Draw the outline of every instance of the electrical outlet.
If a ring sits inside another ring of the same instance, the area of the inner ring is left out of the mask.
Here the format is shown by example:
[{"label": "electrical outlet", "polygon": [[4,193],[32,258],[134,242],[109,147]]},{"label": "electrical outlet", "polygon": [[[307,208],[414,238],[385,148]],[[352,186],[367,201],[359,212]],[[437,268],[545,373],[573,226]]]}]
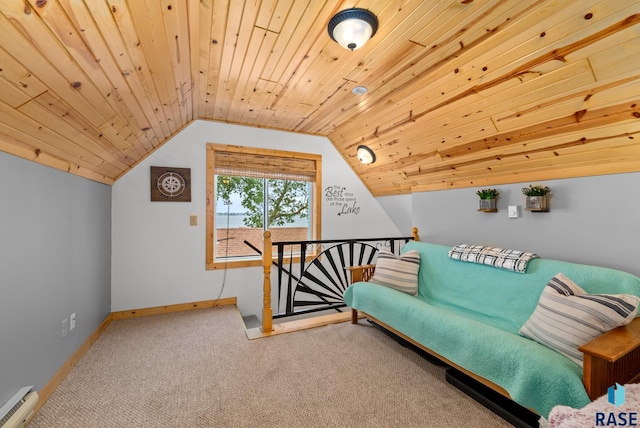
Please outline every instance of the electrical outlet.
[{"label": "electrical outlet", "polygon": [[64,319],[62,322],[62,327],[61,338],[64,338],[68,333],[68,319]]},{"label": "electrical outlet", "polygon": [[69,330],[70,331],[74,330],[76,321],[76,314],[74,313],[72,313],[70,317],[70,321]]}]

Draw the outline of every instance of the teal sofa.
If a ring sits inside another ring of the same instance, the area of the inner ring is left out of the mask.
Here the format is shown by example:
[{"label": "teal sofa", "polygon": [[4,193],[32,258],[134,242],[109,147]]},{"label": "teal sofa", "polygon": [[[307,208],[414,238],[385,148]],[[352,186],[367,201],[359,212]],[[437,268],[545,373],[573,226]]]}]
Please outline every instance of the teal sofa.
[{"label": "teal sofa", "polygon": [[[448,257],[450,247],[422,242],[409,241],[402,251],[419,250],[418,295],[414,296],[372,282],[355,282],[344,292],[344,300],[348,306],[457,368],[495,389],[512,400],[546,418],[555,404],[581,408],[591,400],[583,384],[583,368],[561,354],[534,341],[519,335],[518,331],[535,309],[543,289],[551,278],[561,271],[589,293],[624,294],[640,295],[640,278],[624,272],[606,268],[539,258],[530,260],[525,273],[518,273],[484,265],[459,261]],[[640,350],[640,343],[623,343],[621,347],[633,349],[628,356],[633,360]],[[639,332],[640,318],[631,322],[635,330]],[[620,379],[621,384],[630,379]]]}]

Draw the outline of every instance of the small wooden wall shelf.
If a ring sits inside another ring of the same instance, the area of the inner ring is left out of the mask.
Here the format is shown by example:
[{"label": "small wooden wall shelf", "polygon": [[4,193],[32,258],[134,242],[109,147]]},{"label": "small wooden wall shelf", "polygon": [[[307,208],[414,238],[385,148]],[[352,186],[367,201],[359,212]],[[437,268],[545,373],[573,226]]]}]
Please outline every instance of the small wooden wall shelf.
[{"label": "small wooden wall shelf", "polygon": [[497,212],[497,200],[495,199],[480,199],[479,202],[479,207],[478,211],[485,212]]},{"label": "small wooden wall shelf", "polygon": [[549,207],[547,195],[541,196],[526,196],[526,205],[525,209],[532,212],[549,212]]}]

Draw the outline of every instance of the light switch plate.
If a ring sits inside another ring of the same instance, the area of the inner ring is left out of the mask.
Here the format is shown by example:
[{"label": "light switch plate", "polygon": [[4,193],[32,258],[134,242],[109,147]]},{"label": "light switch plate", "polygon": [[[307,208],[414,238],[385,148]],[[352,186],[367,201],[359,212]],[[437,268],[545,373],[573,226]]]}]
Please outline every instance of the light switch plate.
[{"label": "light switch plate", "polygon": [[197,215],[191,215],[190,218],[190,225],[193,226],[197,226],[198,222],[198,220]]},{"label": "light switch plate", "polygon": [[508,218],[518,218],[519,216],[519,211],[518,206],[508,206]]}]

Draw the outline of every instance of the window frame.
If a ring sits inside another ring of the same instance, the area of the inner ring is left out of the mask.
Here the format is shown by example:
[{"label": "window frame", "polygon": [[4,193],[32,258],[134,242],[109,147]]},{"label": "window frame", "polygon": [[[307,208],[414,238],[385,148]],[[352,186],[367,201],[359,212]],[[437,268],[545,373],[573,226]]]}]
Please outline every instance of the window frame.
[{"label": "window frame", "polygon": [[321,240],[321,205],[322,185],[321,181],[322,171],[322,156],[316,154],[241,146],[229,145],[214,143],[207,143],[206,150],[206,218],[206,270],[262,266],[262,258],[238,260],[221,259],[216,260],[214,244],[215,230],[215,203],[216,199],[215,176],[215,151],[223,151],[257,155],[307,159],[315,162],[316,172],[311,188],[312,211],[311,216],[311,240]]}]

